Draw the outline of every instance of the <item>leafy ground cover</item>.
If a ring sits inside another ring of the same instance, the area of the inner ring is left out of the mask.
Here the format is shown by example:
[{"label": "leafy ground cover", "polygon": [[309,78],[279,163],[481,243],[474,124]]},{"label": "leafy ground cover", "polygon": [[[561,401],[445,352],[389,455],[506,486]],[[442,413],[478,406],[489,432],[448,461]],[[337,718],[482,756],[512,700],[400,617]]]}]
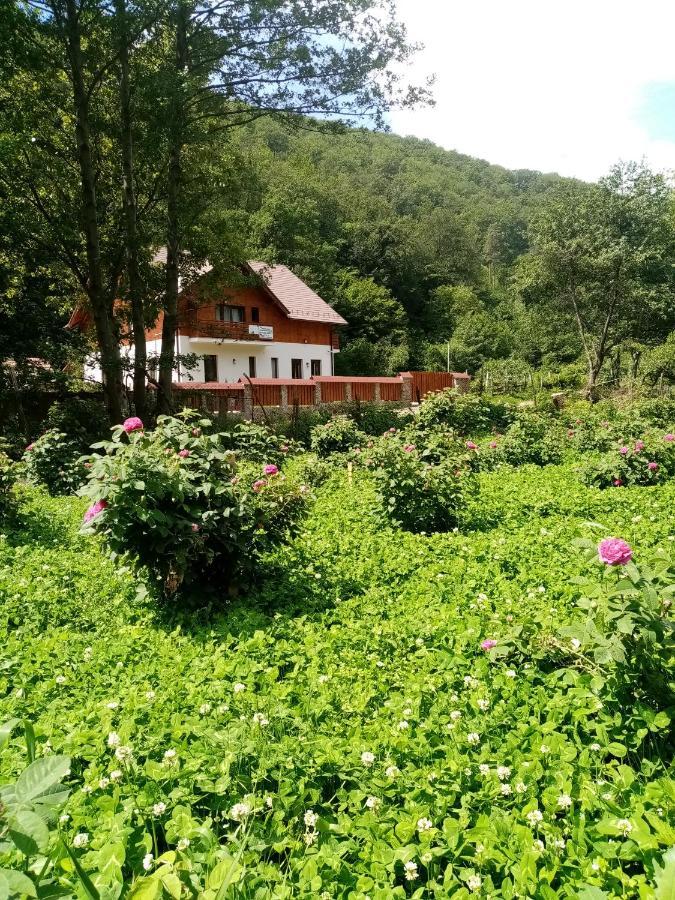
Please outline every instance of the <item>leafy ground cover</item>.
[{"label": "leafy ground cover", "polygon": [[[640,705],[624,708],[591,666],[576,665],[577,639],[560,637],[579,620],[580,578],[599,584],[609,575],[572,545],[580,537],[620,536],[632,545],[637,563],[673,554],[675,483],[605,492],[583,486],[571,464],[479,473],[480,493],[470,503],[463,532],[417,535],[394,528],[383,517],[369,472],[341,468],[316,490],[316,500],[292,544],[272,550],[263,560],[263,579],[254,596],[232,602],[222,616],[166,620],[136,589],[136,575],[104,557],[98,537],[78,533],[86,502],[23,489],[18,512],[0,541],[0,718],[32,722],[34,758],[69,757],[68,796],[55,817],[49,842],[36,855],[44,895],[120,897],[337,897],[381,900],[392,897],[667,897],[672,889],[675,800],[668,713]],[[24,734],[17,724],[0,754],[1,781],[13,782],[26,767]],[[23,857],[5,843],[0,849],[6,870],[23,867]]]}]

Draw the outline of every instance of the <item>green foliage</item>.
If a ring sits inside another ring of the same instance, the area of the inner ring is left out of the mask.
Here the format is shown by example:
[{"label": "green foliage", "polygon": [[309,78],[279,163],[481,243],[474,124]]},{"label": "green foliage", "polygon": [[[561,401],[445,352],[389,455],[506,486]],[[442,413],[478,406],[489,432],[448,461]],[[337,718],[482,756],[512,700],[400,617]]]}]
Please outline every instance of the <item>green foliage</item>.
[{"label": "green foliage", "polygon": [[311,449],[321,457],[326,457],[336,453],[343,453],[363,445],[367,439],[365,434],[359,428],[354,420],[344,415],[338,414],[325,423],[314,427],[311,432]]},{"label": "green foliage", "polygon": [[[231,435],[205,433],[210,421],[190,417],[176,418],[161,416],[154,431],[137,430],[127,435],[121,425],[114,428],[112,440],[95,446],[104,453],[93,458],[88,483],[82,492],[93,502],[85,517],[85,525],[101,534],[114,557],[125,555],[135,560],[162,584],[165,595],[173,596],[183,583],[221,589],[254,575],[260,550],[282,539],[303,504],[302,490],[279,474],[276,464],[237,467],[236,454],[231,451]],[[262,429],[248,428],[235,434],[252,448],[254,459],[260,450]],[[278,440],[271,440],[271,450],[278,449]]]},{"label": "green foliage", "polygon": [[0,521],[12,509],[13,489],[16,479],[16,471],[14,463],[7,455],[0,451]]},{"label": "green foliage", "polygon": [[84,483],[89,462],[81,459],[82,449],[79,441],[62,432],[53,429],[46,432],[26,448],[23,457],[24,468],[29,481],[37,485],[43,485],[52,494],[63,494],[74,493]]},{"label": "green foliage", "polygon": [[504,434],[491,440],[483,450],[483,465],[491,466],[501,463],[517,466],[531,464],[542,466],[560,463],[565,445],[562,431],[554,426],[549,419],[532,414],[519,414],[514,422],[508,428]]},{"label": "green foliage", "polygon": [[[230,429],[219,433],[223,448],[232,450],[239,456],[250,461],[272,463],[279,465],[290,455],[298,450],[297,444],[288,438],[277,434],[268,426],[249,422],[238,422]],[[208,428],[210,423],[202,420],[202,427]]]},{"label": "green foliage", "polygon": [[110,426],[102,400],[71,397],[64,400],[55,402],[49,409],[45,422],[45,427],[49,430],[54,430],[64,433],[79,446],[83,454],[95,442],[101,440],[107,436]]},{"label": "green foliage", "polygon": [[616,446],[602,454],[590,455],[584,459],[580,469],[582,480],[589,485],[601,488],[656,484],[675,476],[675,437],[671,435],[671,440],[666,440],[663,434],[651,434],[633,443]]},{"label": "green foliage", "polygon": [[504,403],[482,396],[458,393],[450,388],[427,396],[421,405],[417,417],[419,428],[427,428],[439,426],[456,430],[460,434],[482,433],[494,429],[504,429],[511,419],[512,413]]}]

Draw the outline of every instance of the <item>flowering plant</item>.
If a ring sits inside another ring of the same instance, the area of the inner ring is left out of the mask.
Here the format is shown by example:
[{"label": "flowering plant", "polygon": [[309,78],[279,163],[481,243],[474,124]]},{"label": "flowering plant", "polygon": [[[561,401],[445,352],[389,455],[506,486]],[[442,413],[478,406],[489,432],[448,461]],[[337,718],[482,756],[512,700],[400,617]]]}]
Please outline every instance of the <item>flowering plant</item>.
[{"label": "flowering plant", "polygon": [[53,495],[73,493],[83,484],[87,473],[86,460],[82,458],[82,448],[76,440],[59,431],[48,430],[25,449],[22,459],[27,477],[31,483],[43,485]]},{"label": "flowering plant", "polygon": [[311,431],[311,449],[321,457],[325,457],[337,453],[343,453],[367,443],[367,437],[359,428],[355,421],[347,416],[341,414],[333,417],[324,424],[315,426]]},{"label": "flowering plant", "polygon": [[668,435],[659,431],[648,434],[637,440],[620,440],[608,451],[602,454],[589,455],[583,462],[579,469],[582,480],[587,485],[602,488],[656,484],[667,480],[675,475],[675,442],[668,440]]}]

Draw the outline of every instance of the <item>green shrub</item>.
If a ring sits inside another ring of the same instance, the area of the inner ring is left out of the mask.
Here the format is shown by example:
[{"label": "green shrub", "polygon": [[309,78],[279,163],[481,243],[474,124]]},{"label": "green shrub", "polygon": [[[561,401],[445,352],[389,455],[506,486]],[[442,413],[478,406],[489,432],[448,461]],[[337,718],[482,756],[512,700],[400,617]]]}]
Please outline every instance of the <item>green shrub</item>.
[{"label": "green shrub", "polygon": [[433,462],[433,457],[422,449],[404,441],[399,436],[392,434],[380,439],[371,450],[366,461],[372,469],[380,501],[393,522],[406,530],[416,532],[440,532],[449,531],[457,525],[468,498],[475,491],[475,483],[471,474],[464,464],[464,458],[458,454],[453,458],[449,450],[439,462]]},{"label": "green shrub", "polygon": [[589,455],[583,462],[579,469],[582,480],[587,485],[601,488],[657,484],[675,476],[675,438],[672,434],[664,435],[660,433],[645,436],[645,438],[615,446],[606,453]]},{"label": "green shrub", "polygon": [[46,432],[26,448],[23,457],[26,475],[31,483],[44,486],[53,495],[75,493],[84,482],[87,472],[88,462],[81,459],[82,449],[79,443],[62,432],[51,430]]},{"label": "green shrub", "polygon": [[311,449],[321,457],[326,457],[336,453],[343,453],[360,446],[367,442],[367,437],[358,427],[354,421],[345,415],[340,414],[333,417],[325,424],[315,426],[311,432]]},{"label": "green shrub", "polygon": [[10,511],[12,504],[13,489],[16,478],[16,471],[15,466],[11,459],[5,454],[0,451],[0,521]]},{"label": "green shrub", "polygon": [[110,424],[102,400],[71,397],[56,402],[50,407],[44,424],[45,430],[54,430],[64,433],[79,446],[81,453],[85,453],[92,444],[105,438],[109,432]]},{"label": "green shrub", "polygon": [[501,463],[516,466],[531,464],[542,466],[559,463],[562,459],[564,439],[560,430],[552,426],[550,420],[533,414],[522,415],[508,428],[503,436],[496,437],[486,443],[480,457],[482,468],[489,468]]},{"label": "green shrub", "polygon": [[[276,433],[266,425],[249,422],[238,422],[230,429],[219,433],[221,442],[224,447],[235,452],[238,458],[255,462],[272,463],[279,465],[292,454],[298,452],[299,446],[292,440]],[[211,425],[210,420],[201,419],[202,425],[194,427],[208,429]],[[183,416],[185,421],[191,421],[191,416]]]},{"label": "green shrub", "polygon": [[[255,469],[250,461],[238,471],[236,456],[229,447],[231,435],[205,434],[208,421],[186,416],[179,418],[161,416],[153,433],[139,428],[127,434],[123,425],[114,427],[112,440],[96,446],[105,452],[93,458],[89,481],[82,493],[93,502],[84,518],[84,526],[100,532],[113,556],[129,555],[161,582],[166,595],[173,595],[183,583],[219,588],[252,579],[260,550],[279,541],[305,502],[303,488],[286,480],[273,462]],[[261,446],[256,432],[255,451]]]},{"label": "green shrub", "polygon": [[427,396],[420,406],[417,416],[418,426],[424,428],[442,427],[454,429],[461,434],[481,433],[496,429],[504,429],[512,419],[512,412],[505,404],[482,396],[458,393],[450,388]]}]

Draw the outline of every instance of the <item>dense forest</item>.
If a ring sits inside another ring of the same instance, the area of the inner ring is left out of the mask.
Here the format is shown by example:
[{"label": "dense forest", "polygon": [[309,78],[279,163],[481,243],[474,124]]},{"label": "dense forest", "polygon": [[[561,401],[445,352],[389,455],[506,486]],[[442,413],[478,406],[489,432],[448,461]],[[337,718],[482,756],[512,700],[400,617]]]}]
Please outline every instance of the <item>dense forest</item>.
[{"label": "dense forest", "polygon": [[[274,3],[169,4],[53,0],[2,6],[0,24],[7,37],[0,58],[0,360],[12,360],[12,379],[28,378],[35,357],[49,364],[36,372],[73,381],[85,353],[95,351],[101,358],[109,414],[119,419],[123,365],[117,346],[122,333],[135,342],[134,395],[142,413],[149,365],[143,327],[164,311],[157,401],[170,409],[178,287],[207,258],[214,266],[214,278],[235,280],[242,260],[253,257],[289,265],[348,319],[337,364],[341,373],[388,374],[407,368],[463,370],[507,384],[526,383],[534,371],[549,385],[585,387],[590,396],[623,380],[669,383],[675,380],[674,213],[669,179],[634,163],[621,163],[595,185],[525,170],[513,171],[383,130],[388,107],[430,102],[427,87],[403,84],[391,73],[414,52],[401,25],[366,13],[378,4],[351,0],[314,0],[280,17]],[[94,327],[86,335],[62,329],[77,305],[87,309]],[[350,38],[339,55],[319,34]],[[150,264],[159,246],[168,247],[165,267]],[[266,34],[262,52],[255,40]]]}]

